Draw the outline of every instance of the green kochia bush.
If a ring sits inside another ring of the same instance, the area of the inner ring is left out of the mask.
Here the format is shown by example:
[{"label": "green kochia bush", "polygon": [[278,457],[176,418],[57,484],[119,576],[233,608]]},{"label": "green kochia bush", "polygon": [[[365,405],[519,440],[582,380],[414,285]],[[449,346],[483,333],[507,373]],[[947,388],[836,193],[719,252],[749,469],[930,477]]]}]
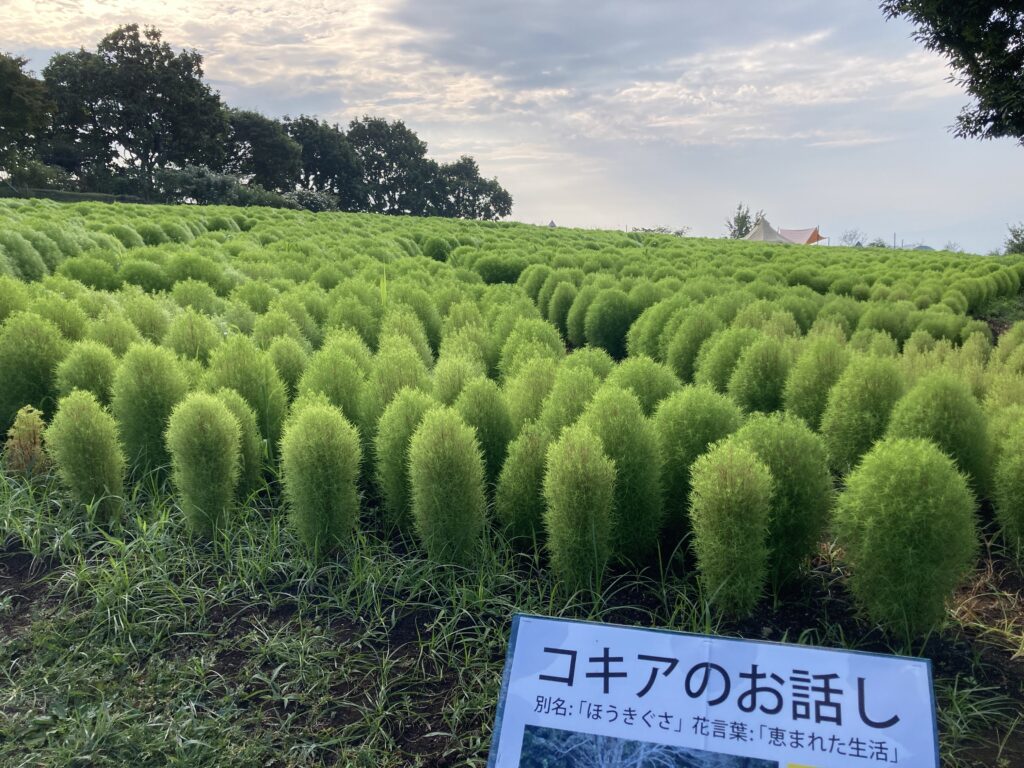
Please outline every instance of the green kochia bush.
[{"label": "green kochia bush", "polygon": [[702,585],[710,600],[727,613],[741,617],[751,613],[761,596],[768,573],[767,532],[770,520],[773,485],[770,471],[751,449],[728,438],[718,443],[696,461],[691,470],[692,487],[690,513],[694,535],[693,544]]},{"label": "green kochia bush", "polygon": [[720,392],[725,392],[737,361],[743,351],[759,337],[759,333],[753,328],[728,328],[706,339],[702,345],[695,364],[694,383],[708,385]]},{"label": "green kochia bush", "polygon": [[383,340],[381,349],[374,360],[360,399],[361,426],[365,435],[372,438],[376,431],[378,419],[393,397],[406,386],[427,391],[431,390],[429,374],[420,357],[411,344],[403,339],[399,339]]},{"label": "green kochia bush", "polygon": [[723,327],[720,319],[707,310],[697,310],[685,317],[675,331],[667,349],[666,362],[683,383],[692,380],[699,351],[704,342],[713,334]]},{"label": "green kochia bush", "polygon": [[297,393],[299,382],[305,371],[309,358],[306,348],[303,344],[289,337],[279,337],[272,341],[267,351],[286,389],[289,399],[293,399]]},{"label": "green kochia bush", "polygon": [[784,414],[763,415],[753,415],[732,438],[751,449],[768,468],[774,481],[768,530],[769,572],[773,584],[776,588],[799,573],[815,551],[827,525],[833,501],[833,490],[824,443],[800,418]]},{"label": "green kochia bush", "polygon": [[923,377],[895,406],[890,417],[887,438],[921,438],[930,440],[956,461],[960,470],[969,477],[973,491],[980,497],[989,489],[990,467],[990,451],[985,415],[980,405],[975,399],[968,385],[951,373],[939,372]]},{"label": "green kochia bush", "polygon": [[110,401],[112,386],[118,364],[118,360],[110,349],[99,342],[85,340],[73,344],[65,357],[56,368],[56,379],[57,387],[63,397],[76,389],[92,392],[102,405],[108,405]]},{"label": "green kochia bush", "polygon": [[759,339],[743,350],[729,379],[727,390],[730,396],[747,412],[771,412],[781,408],[784,389],[790,366],[790,353],[785,343],[771,336]]},{"label": "green kochia bush", "polygon": [[495,496],[495,515],[510,537],[531,540],[541,534],[545,504],[543,494],[546,452],[551,441],[551,433],[542,425],[532,421],[526,425],[509,445],[506,458],[499,475]]},{"label": "green kochia bush", "polygon": [[89,392],[75,391],[60,400],[58,409],[45,433],[46,448],[54,461],[61,480],[79,503],[92,509],[98,522],[111,523],[120,513],[124,491],[125,460],[118,442],[116,423]]},{"label": "green kochia bush", "polygon": [[512,421],[514,430],[517,434],[524,424],[537,418],[540,413],[543,402],[553,386],[559,367],[556,361],[546,357],[540,357],[529,361],[522,366],[515,376],[509,379],[504,385],[504,395]]},{"label": "green kochia bush", "polygon": [[896,439],[879,442],[865,457],[860,465],[848,476],[845,490],[839,497],[835,518],[836,535],[851,569],[849,584],[854,596],[868,617],[898,636],[909,640],[937,626],[944,617],[944,603],[972,566],[977,547],[974,516],[975,502],[964,477],[957,471],[953,461],[927,440],[918,439]]},{"label": "green kochia bush", "polygon": [[120,434],[130,466],[139,473],[165,469],[170,463],[163,435],[173,408],[186,394],[188,387],[186,379],[176,357],[170,350],[146,342],[130,347],[114,377],[111,400],[113,413],[117,420]]},{"label": "green kochia bush", "polygon": [[485,460],[485,476],[488,489],[492,489],[496,483],[504,461],[508,444],[514,435],[514,427],[502,393],[496,382],[483,376],[468,383],[456,401],[454,407],[466,423],[474,428]]},{"label": "green kochia bush", "polygon": [[653,425],[643,414],[638,400],[631,392],[606,384],[597,393],[589,405],[582,421],[602,442],[605,454],[616,463],[616,481],[612,536],[614,554],[641,567],[649,565],[656,551],[663,515],[660,481],[661,463],[658,442]]},{"label": "green kochia bush", "polygon": [[54,370],[66,353],[68,346],[55,325],[39,316],[23,312],[14,312],[0,328],[0,434],[5,434],[12,423],[18,410],[25,405],[32,405],[45,413],[51,413],[56,400],[56,386]]},{"label": "green kochia bush", "polygon": [[485,523],[484,460],[473,429],[453,409],[438,407],[425,414],[409,445],[410,486],[412,493],[412,509],[415,531],[431,560],[470,566],[480,554]]},{"label": "green kochia bush", "polygon": [[261,433],[270,446],[274,446],[279,438],[287,406],[286,390],[269,355],[255,346],[246,336],[233,335],[216,348],[212,354],[206,380],[207,387],[212,390],[228,387],[234,389],[242,395],[255,412]]},{"label": "green kochia bush", "polygon": [[241,426],[222,398],[208,393],[196,392],[190,394],[175,407],[169,419],[166,435],[167,447],[171,457],[172,481],[181,498],[181,505],[191,528],[202,536],[213,537],[226,528],[230,509],[241,468]]},{"label": "green kochia bush", "polygon": [[222,388],[215,393],[236,419],[240,428],[240,471],[236,491],[238,498],[243,501],[261,485],[264,450],[263,441],[257,425],[255,413],[242,396],[234,389]]},{"label": "green kochia bush", "polygon": [[412,535],[411,495],[409,475],[409,447],[412,436],[427,412],[438,404],[429,394],[413,388],[403,388],[391,401],[380,418],[374,442],[375,468],[375,480],[381,495],[385,522],[406,534]]},{"label": "green kochia bush", "polygon": [[612,549],[612,523],[616,475],[616,465],[604,454],[601,440],[581,423],[563,431],[559,439],[548,448],[542,492],[547,503],[544,519],[552,570],[570,590],[598,591]]},{"label": "green kochia bush", "polygon": [[484,364],[478,360],[465,355],[455,354],[440,357],[432,372],[433,390],[434,397],[443,405],[452,405],[468,382],[486,374]]},{"label": "green kochia bush", "polygon": [[680,382],[668,367],[645,356],[629,357],[616,366],[607,378],[608,383],[630,390],[638,398],[645,415],[650,416],[654,411],[658,403],[680,388]]},{"label": "green kochia bush", "polygon": [[198,360],[204,364],[207,363],[212,352],[223,340],[223,336],[213,321],[196,310],[189,308],[177,315],[170,323],[162,343],[184,357]]},{"label": "green kochia bush", "polygon": [[895,362],[888,358],[870,356],[853,359],[830,391],[826,407],[822,417],[821,433],[826,443],[831,469],[845,475],[884,433],[893,407],[903,393],[904,387],[900,372]]},{"label": "green kochia bush", "polygon": [[743,416],[739,408],[732,400],[708,387],[688,386],[666,399],[659,406],[653,419],[662,458],[662,486],[667,528],[674,539],[681,539],[689,530],[689,517],[690,473],[693,462],[706,451],[709,446],[736,431],[742,422]]},{"label": "green kochia bush", "polygon": [[559,368],[552,386],[541,407],[538,420],[555,438],[563,427],[573,424],[587,406],[600,384],[599,380],[589,368],[581,367],[572,368],[563,365]]},{"label": "green kochia bush", "polygon": [[341,409],[346,418],[353,422],[358,420],[360,399],[364,383],[363,373],[358,364],[348,353],[342,343],[335,343],[331,340],[310,357],[296,390],[299,396],[315,392],[320,392],[327,396],[331,403]]},{"label": "green kochia bush", "polygon": [[994,480],[994,495],[997,518],[1004,538],[1014,549],[1020,549],[1024,544],[1024,418],[1018,417],[1017,421],[1010,426],[1000,444],[1000,457],[995,467]]},{"label": "green kochia bush", "polygon": [[615,359],[622,359],[626,353],[626,334],[634,318],[634,313],[626,293],[617,288],[610,288],[599,292],[587,309],[584,322],[585,335],[587,343],[603,348]]},{"label": "green kochia bush", "polygon": [[359,497],[356,484],[360,471],[362,457],[359,431],[322,396],[311,396],[308,404],[298,408],[287,421],[281,443],[281,468],[284,493],[289,505],[292,522],[302,542],[316,554],[332,550],[345,544],[352,539],[357,526],[359,514]]},{"label": "green kochia bush", "polygon": [[783,394],[785,410],[800,417],[813,429],[819,428],[830,390],[842,373],[849,361],[849,353],[839,341],[829,336],[819,336],[807,340],[806,345],[789,373]]}]

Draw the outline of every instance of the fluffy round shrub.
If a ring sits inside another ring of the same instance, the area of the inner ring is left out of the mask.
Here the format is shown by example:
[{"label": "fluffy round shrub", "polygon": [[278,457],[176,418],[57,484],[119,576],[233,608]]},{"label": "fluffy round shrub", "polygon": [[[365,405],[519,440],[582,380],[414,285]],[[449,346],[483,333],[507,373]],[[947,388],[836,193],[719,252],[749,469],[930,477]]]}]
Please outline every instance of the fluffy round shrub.
[{"label": "fluffy round shrub", "polygon": [[211,353],[223,340],[223,335],[215,323],[210,318],[195,310],[190,308],[185,310],[172,319],[162,343],[183,357],[197,360],[204,364],[208,363]]},{"label": "fluffy round shrub", "polygon": [[781,409],[784,389],[789,372],[791,361],[789,350],[784,342],[770,336],[759,339],[743,350],[729,379],[726,392],[747,412],[772,412]]},{"label": "fluffy round shrub", "polygon": [[720,392],[725,392],[737,360],[745,349],[759,338],[759,333],[751,328],[728,328],[708,338],[700,348],[695,366],[694,383],[709,386]]},{"label": "fluffy round shrub", "polygon": [[193,531],[210,538],[225,529],[241,468],[241,429],[239,423],[223,400],[214,394],[196,392],[190,394],[174,408],[168,421],[166,440],[172,468],[171,478],[187,520]]},{"label": "fluffy round shrub", "polygon": [[112,350],[118,357],[123,356],[131,345],[144,341],[138,330],[124,314],[118,311],[105,311],[95,320],[90,323],[86,332],[86,338],[102,343]]},{"label": "fluffy round shrub", "polygon": [[544,400],[553,386],[559,367],[557,362],[546,357],[532,359],[523,365],[515,376],[506,381],[504,388],[504,395],[512,422],[514,432],[518,433],[524,424],[537,418],[539,414]]},{"label": "fluffy round shrub", "polygon": [[904,387],[900,372],[895,362],[888,358],[868,356],[853,358],[830,392],[821,423],[821,434],[826,444],[831,468],[842,475],[848,473],[858,461],[885,432],[892,409],[903,393]]},{"label": "fluffy round shrub", "polygon": [[360,433],[344,416],[340,410],[321,399],[300,408],[288,419],[281,442],[281,468],[284,493],[290,509],[290,518],[302,542],[316,555],[344,545],[352,539],[358,523],[359,511],[359,495],[356,486],[362,458]]},{"label": "fluffy round shrub", "polygon": [[376,432],[377,422],[386,407],[394,396],[406,386],[426,391],[431,390],[429,375],[420,356],[411,345],[401,338],[395,342],[385,344],[373,361],[373,365],[362,392],[360,404],[361,424],[364,435],[371,438]]},{"label": "fluffy round shrub", "polygon": [[287,406],[287,397],[285,387],[269,355],[258,349],[246,336],[234,335],[229,337],[212,352],[206,379],[206,386],[214,391],[223,387],[234,389],[243,397],[254,410],[261,433],[271,447],[275,446],[279,438]]},{"label": "fluffy round shrub", "polygon": [[849,362],[849,353],[839,341],[830,336],[819,336],[808,339],[799,357],[789,372],[783,393],[784,410],[801,418],[813,429],[818,430],[827,403],[829,391],[839,378]]},{"label": "fluffy round shrub", "polygon": [[563,365],[558,370],[551,388],[542,404],[538,421],[556,438],[563,428],[575,422],[582,413],[600,385],[600,381],[588,367],[567,367]]},{"label": "fluffy round shrub", "polygon": [[547,452],[542,492],[547,505],[543,518],[552,571],[571,590],[598,591],[612,550],[612,523],[616,476],[616,465],[604,454],[601,440],[581,423],[565,430]]},{"label": "fluffy round shrub", "polygon": [[103,523],[111,523],[120,514],[124,489],[125,460],[119,444],[115,420],[102,407],[91,393],[79,390],[61,399],[58,409],[45,433],[46,448],[53,460],[61,480],[78,502],[91,509],[96,520]]},{"label": "fluffy round shrub", "polygon": [[116,356],[108,347],[95,341],[86,340],[77,342],[71,346],[66,356],[56,368],[56,386],[62,397],[77,389],[91,392],[102,405],[109,405],[113,383],[118,363]]},{"label": "fluffy round shrub", "polygon": [[299,382],[305,370],[309,360],[309,356],[303,344],[291,338],[285,337],[279,337],[272,341],[267,351],[286,389],[289,400],[293,399],[297,394]]},{"label": "fluffy round shrub", "polygon": [[694,535],[693,545],[702,586],[710,601],[727,613],[738,616],[750,615],[761,597],[768,572],[767,532],[770,520],[773,485],[770,471],[751,449],[728,439],[716,444],[693,464],[691,471],[690,519]]},{"label": "fluffy round shrub", "polygon": [[562,366],[567,368],[578,367],[586,367],[602,382],[609,376],[616,366],[615,362],[606,351],[597,347],[586,346],[573,350],[562,362]]},{"label": "fluffy round shrub", "polygon": [[18,410],[25,405],[32,405],[45,413],[51,413],[57,394],[54,370],[66,353],[68,346],[55,325],[39,316],[23,312],[14,312],[0,328],[0,433],[5,433],[11,425]]},{"label": "fluffy round shrub", "polygon": [[385,522],[406,534],[412,534],[411,493],[409,475],[409,447],[412,436],[426,413],[437,405],[437,401],[427,393],[413,388],[403,388],[389,403],[380,418],[374,442],[375,472],[376,485],[380,491]]},{"label": "fluffy round shrub", "polygon": [[849,584],[853,595],[867,616],[894,634],[909,639],[935,628],[943,619],[945,602],[972,566],[977,547],[974,516],[975,502],[964,477],[957,471],[953,461],[929,441],[918,439],[896,439],[879,442],[864,458],[860,465],[849,475],[837,505],[834,525],[838,542],[851,569]]},{"label": "fluffy round shrub", "polygon": [[236,490],[237,497],[243,501],[261,485],[264,451],[263,441],[257,424],[255,412],[238,392],[232,389],[223,388],[214,393],[224,404],[235,418],[240,428],[240,470]]},{"label": "fluffy round shrub", "polygon": [[576,347],[581,347],[586,343],[585,320],[590,306],[600,291],[595,285],[585,286],[579,290],[567,315],[566,321],[567,337],[569,342]]},{"label": "fluffy round shrub", "polygon": [[23,283],[3,273],[2,253],[0,253],[0,324],[4,323],[8,317],[15,312],[27,309],[29,302],[28,293]]},{"label": "fluffy round shrub", "polygon": [[1001,440],[999,455],[994,474],[994,500],[997,518],[1004,538],[1011,547],[1019,550],[1024,544],[1024,418],[1018,417]]},{"label": "fluffy round shrub", "polygon": [[722,322],[718,317],[707,311],[699,309],[687,314],[675,331],[667,348],[665,361],[681,382],[689,382],[693,380],[697,358],[701,347],[707,339],[722,328]]},{"label": "fluffy round shrub", "polygon": [[931,441],[955,460],[959,468],[969,479],[974,493],[980,497],[988,491],[991,474],[989,441],[985,414],[966,383],[950,373],[940,372],[923,377],[896,403],[891,415],[886,436],[890,438],[923,438]]},{"label": "fluffy round shrub", "polygon": [[358,364],[348,354],[344,346],[340,344],[328,343],[310,357],[297,388],[297,395],[301,396],[315,392],[322,392],[333,405],[341,409],[346,418],[354,422],[358,420],[360,399],[364,382],[363,373]]},{"label": "fluffy round shrub", "polygon": [[599,292],[587,309],[584,322],[585,335],[587,343],[604,349],[616,360],[624,359],[626,352],[626,335],[634,318],[633,309],[625,292],[616,288],[609,288]]},{"label": "fluffy round shrub", "polygon": [[484,364],[477,359],[462,355],[448,355],[440,358],[432,371],[433,391],[434,398],[443,405],[452,405],[468,382],[486,374]]},{"label": "fluffy round shrub", "polygon": [[568,335],[567,318],[578,292],[577,286],[570,282],[560,282],[551,295],[547,307],[547,320],[554,325],[564,337]]},{"label": "fluffy round shrub", "polygon": [[525,318],[517,321],[501,348],[498,365],[503,381],[515,375],[529,361],[538,357],[560,360],[565,355],[565,348],[556,328],[543,320]]},{"label": "fluffy round shrub", "polygon": [[485,477],[488,489],[493,488],[505,458],[508,444],[514,435],[514,426],[502,393],[496,382],[483,377],[479,377],[468,383],[456,401],[454,407],[464,421],[475,429],[478,441],[483,453],[485,464]]},{"label": "fluffy round shrub", "polygon": [[543,494],[543,484],[547,449],[551,441],[551,434],[544,426],[534,422],[526,424],[509,446],[498,480],[495,495],[495,516],[510,537],[514,539],[533,540],[541,534],[545,504]]},{"label": "fluffy round shrub", "polygon": [[413,519],[416,533],[431,560],[468,566],[479,557],[485,523],[484,460],[474,431],[453,409],[438,407],[425,414],[411,440],[409,448],[409,464]]},{"label": "fluffy round shrub", "polygon": [[122,443],[131,468],[140,474],[155,470],[163,471],[170,465],[164,437],[170,415],[175,406],[185,395],[188,389],[187,381],[177,359],[170,350],[147,343],[135,344],[128,350],[116,372],[111,390],[112,411],[117,420]]},{"label": "fluffy round shrub", "polygon": [[67,299],[55,294],[49,294],[33,301],[29,310],[50,321],[58,327],[64,337],[70,341],[76,341],[84,337],[89,321],[88,316],[74,300]]},{"label": "fluffy round shrub", "polygon": [[416,313],[409,307],[399,304],[395,304],[390,307],[384,316],[380,328],[380,338],[403,337],[416,349],[423,362],[424,366],[429,368],[434,363],[432,349],[425,328]]},{"label": "fluffy round shrub", "polygon": [[757,414],[751,417],[733,436],[734,440],[751,449],[768,468],[774,481],[768,530],[769,572],[772,583],[776,588],[799,573],[816,550],[828,521],[833,502],[832,479],[823,442],[802,420],[791,415],[776,414],[768,415]]},{"label": "fluffy round shrub", "polygon": [[654,427],[644,415],[639,402],[633,394],[623,389],[606,384],[595,395],[581,421],[602,441],[604,452],[616,465],[616,481],[612,536],[615,555],[640,567],[648,565],[656,549],[663,518],[662,498],[660,485],[661,457]]},{"label": "fluffy round shrub", "polygon": [[661,401],[680,388],[680,382],[668,367],[645,356],[627,358],[615,367],[606,380],[607,383],[629,390],[637,397],[646,416],[650,416]]},{"label": "fluffy round shrub", "polygon": [[735,432],[742,422],[743,414],[732,400],[708,387],[688,386],[670,396],[659,405],[653,420],[662,459],[662,476],[663,506],[666,517],[666,528],[675,540],[680,540],[689,530],[689,517],[690,473],[693,462],[706,451],[709,446]]}]

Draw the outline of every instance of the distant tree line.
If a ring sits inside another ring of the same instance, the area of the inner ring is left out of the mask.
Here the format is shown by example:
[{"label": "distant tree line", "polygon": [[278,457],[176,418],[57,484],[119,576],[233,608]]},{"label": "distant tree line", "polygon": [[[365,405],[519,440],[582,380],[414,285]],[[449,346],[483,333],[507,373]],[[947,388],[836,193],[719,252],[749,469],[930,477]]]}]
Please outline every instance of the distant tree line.
[{"label": "distant tree line", "polygon": [[427,144],[402,122],[366,116],[343,127],[307,115],[277,120],[256,112],[229,108],[204,80],[201,55],[193,50],[174,51],[156,29],[122,25],[102,39],[95,50],[54,54],[38,79],[25,71],[26,59],[0,53],[0,176],[10,185],[137,196],[154,201],[264,205],[492,220],[511,214],[512,196],[494,179],[483,178],[475,160],[468,155],[448,164],[427,157]]}]

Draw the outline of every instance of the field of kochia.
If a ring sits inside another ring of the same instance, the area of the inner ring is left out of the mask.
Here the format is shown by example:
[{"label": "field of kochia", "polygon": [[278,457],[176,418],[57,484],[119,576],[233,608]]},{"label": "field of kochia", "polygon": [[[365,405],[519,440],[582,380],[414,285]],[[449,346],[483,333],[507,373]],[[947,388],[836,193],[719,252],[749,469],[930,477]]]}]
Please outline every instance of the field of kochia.
[{"label": "field of kochia", "polygon": [[996,335],[982,317],[991,305],[1020,297],[1024,259],[886,250],[806,247],[440,220],[270,210],[2,201],[0,205],[0,422],[6,483],[60,483],[50,503],[74,507],[88,525],[116,531],[130,500],[169,491],[192,536],[204,541],[228,535],[242,511],[256,504],[285,519],[308,559],[344,559],[359,538],[399,541],[433,561],[471,568],[501,538],[536,556],[566,593],[598,594],[611,574],[640,571],[690,574],[715,612],[746,617],[801,576],[824,548],[837,555],[862,615],[898,639],[919,637],[942,623],[948,599],[976,561],[983,530],[1018,552],[1024,535],[1024,323]]}]

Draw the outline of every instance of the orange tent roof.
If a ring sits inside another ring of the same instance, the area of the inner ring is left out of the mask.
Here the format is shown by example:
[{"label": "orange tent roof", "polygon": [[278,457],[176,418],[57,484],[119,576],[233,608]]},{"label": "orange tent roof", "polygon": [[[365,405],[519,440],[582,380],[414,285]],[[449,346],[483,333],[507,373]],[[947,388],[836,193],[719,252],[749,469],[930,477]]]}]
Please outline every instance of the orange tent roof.
[{"label": "orange tent roof", "polygon": [[799,244],[813,244],[821,241],[825,239],[820,233],[818,227],[807,229],[783,229],[781,227],[778,231],[780,235],[793,242]]}]

